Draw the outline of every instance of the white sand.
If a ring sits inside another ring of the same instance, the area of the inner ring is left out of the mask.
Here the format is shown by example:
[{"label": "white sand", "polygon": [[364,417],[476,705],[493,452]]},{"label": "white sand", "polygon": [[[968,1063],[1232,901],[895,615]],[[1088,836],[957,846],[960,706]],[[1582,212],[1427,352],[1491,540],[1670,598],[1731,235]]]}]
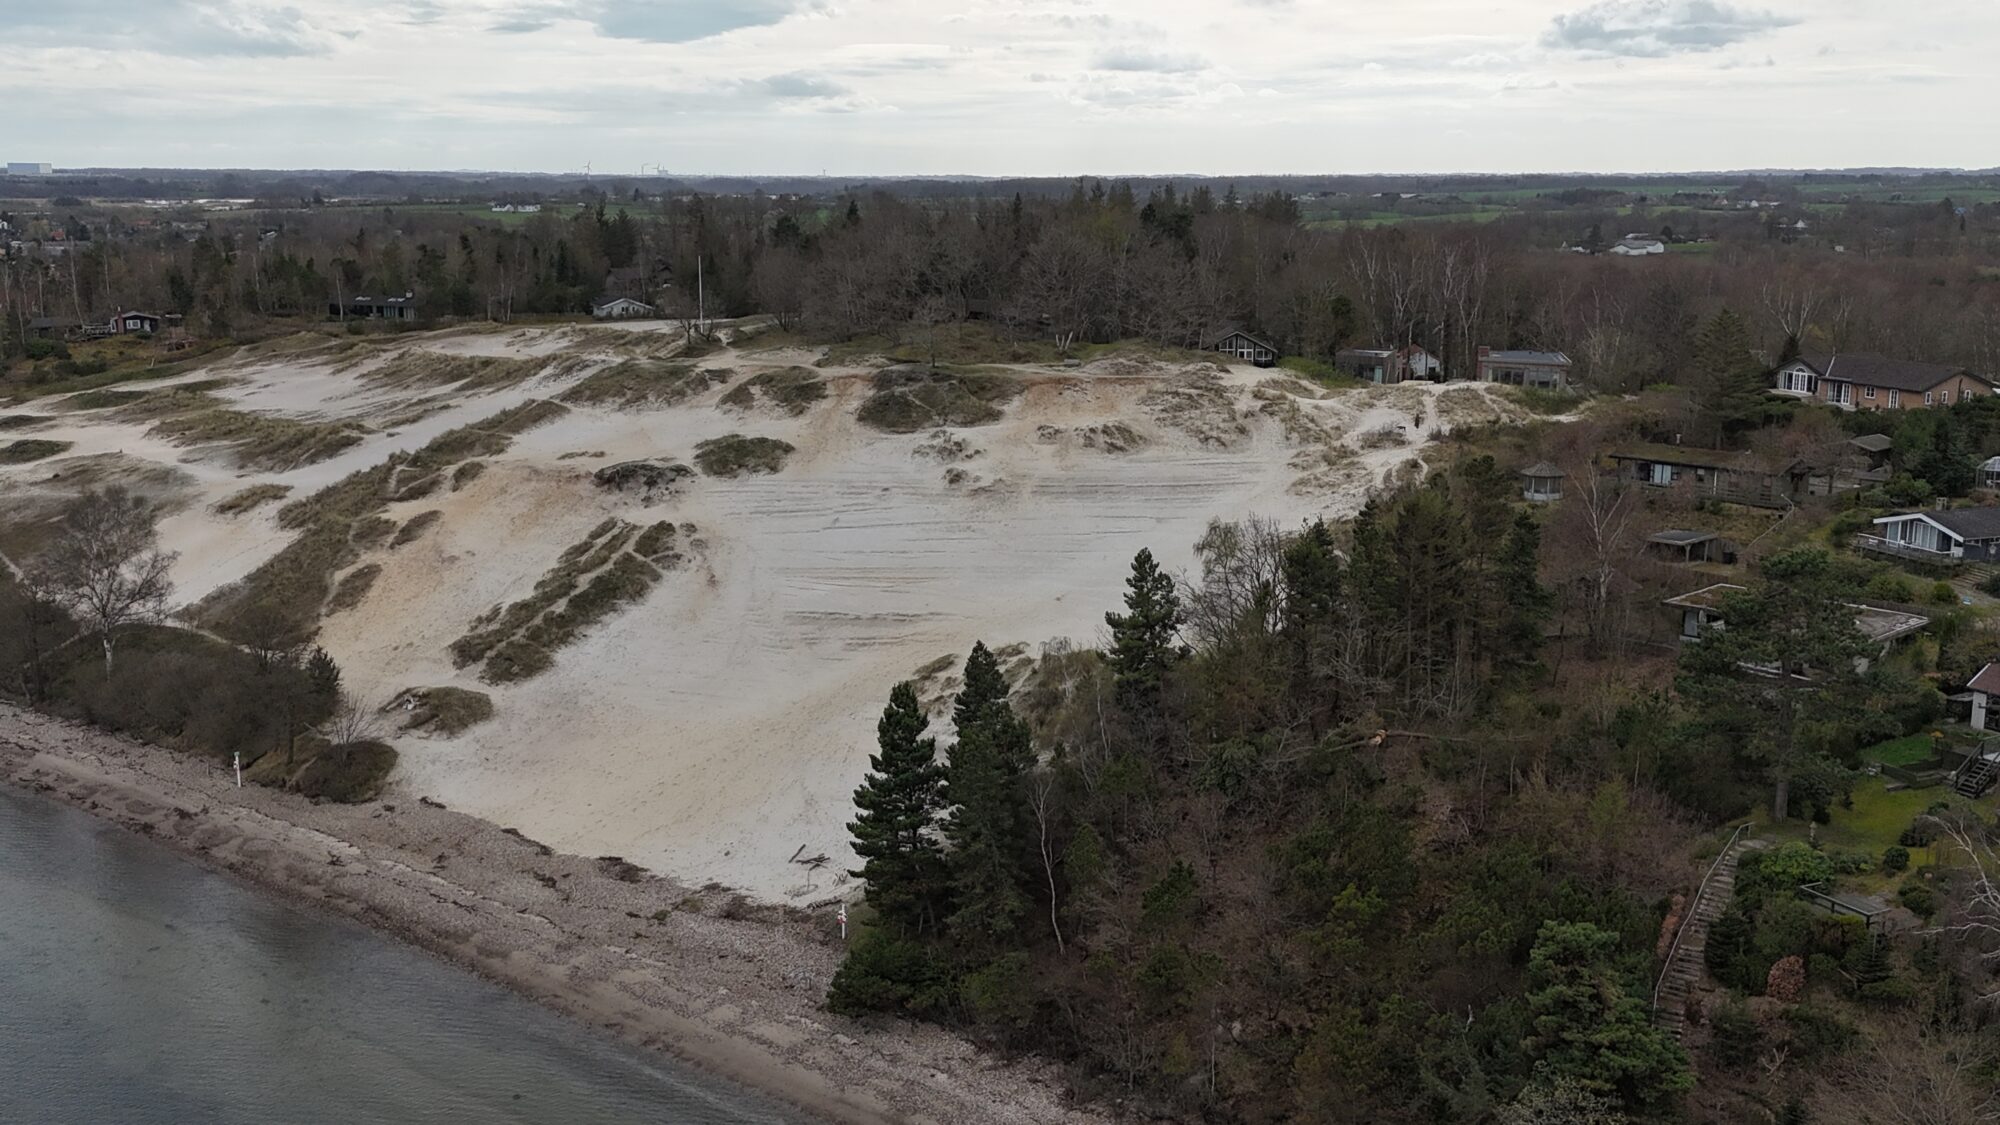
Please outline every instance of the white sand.
[{"label": "white sand", "polygon": [[[1336,456],[1298,442],[1250,393],[1272,373],[1232,368],[1222,387],[1247,432],[1210,446],[1140,404],[1147,393],[1186,373],[1119,362],[1077,370],[1019,368],[1033,383],[998,424],[956,431],[979,455],[957,464],[972,479],[947,486],[944,464],[912,454],[930,435],[881,435],[853,421],[868,388],[864,371],[829,372],[832,394],[799,419],[718,409],[725,386],[674,408],[625,414],[584,408],[524,436],[468,489],[398,506],[398,519],[435,507],[444,517],[421,541],[369,557],[385,569],[361,607],[330,619],[321,638],[363,697],[383,701],[405,686],[455,684],[492,692],[498,716],[454,740],[404,739],[396,789],[501,822],[568,852],[618,855],[696,883],[712,879],[767,897],[809,901],[840,892],[851,791],[865,772],[876,717],[891,685],[927,662],[983,639],[990,645],[1097,640],[1136,550],[1148,546],[1173,570],[1192,565],[1191,546],[1211,518],[1350,516],[1375,484],[1421,455],[1424,439],[1451,419],[1513,411],[1487,388],[1410,386],[1295,399],[1302,418],[1323,428]],[[702,549],[645,601],[561,652],[553,669],[530,682],[495,689],[453,669],[445,648],[486,607],[526,593],[562,550],[609,515],[697,524]],[[282,474],[242,475],[205,461],[192,466],[205,497],[162,525],[167,545],[184,553],[177,578],[190,601],[246,573],[283,544],[269,508],[233,519],[210,514],[207,504],[255,481],[294,484],[298,496],[454,427],[560,388],[540,380],[466,401],[319,465]],[[779,475],[694,482],[684,494],[652,506],[596,488],[588,474],[616,460],[668,456],[690,461],[697,441],[733,432],[781,437],[799,448]],[[251,372],[229,394],[247,406],[306,418],[378,412],[384,400],[349,376],[298,365]],[[577,335],[561,328],[446,336],[426,346],[495,355],[560,356]],[[1149,440],[1140,451],[1114,455],[1086,448],[1072,434],[1043,441],[1038,427],[1072,428],[1121,421]],[[810,358],[795,351],[706,356],[701,365],[749,373]],[[143,441],[129,429],[106,425],[93,441],[173,462],[190,452]],[[1352,455],[1347,440],[1394,423],[1406,426],[1410,441]],[[835,860],[817,876],[787,861],[800,848]],[[65,422],[62,438],[82,441],[100,427]],[[435,390],[399,391],[410,402]],[[585,450],[605,458],[558,459]]]}]

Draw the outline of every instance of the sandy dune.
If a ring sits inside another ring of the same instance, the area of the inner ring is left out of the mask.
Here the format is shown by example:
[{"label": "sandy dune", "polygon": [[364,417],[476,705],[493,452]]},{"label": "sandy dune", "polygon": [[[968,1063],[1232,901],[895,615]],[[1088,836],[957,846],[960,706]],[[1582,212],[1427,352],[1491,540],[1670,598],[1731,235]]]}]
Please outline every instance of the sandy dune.
[{"label": "sandy dune", "polygon": [[[965,457],[941,462],[933,433],[880,434],[854,421],[869,388],[867,368],[825,369],[830,394],[799,417],[724,408],[718,399],[755,372],[812,358],[796,349],[758,354],[753,344],[700,359],[732,379],[669,409],[617,411],[582,407],[523,436],[469,487],[392,508],[398,520],[435,508],[443,517],[421,540],[369,556],[384,571],[360,607],[329,618],[321,638],[363,697],[383,701],[407,686],[456,684],[493,693],[497,717],[455,739],[404,738],[397,787],[506,824],[568,852],[619,855],[695,883],[714,879],[765,897],[807,902],[843,893],[849,795],[865,769],[875,717],[892,683],[980,638],[992,644],[1095,641],[1135,551],[1148,546],[1174,570],[1191,565],[1191,545],[1211,518],[1349,516],[1375,484],[1422,456],[1425,439],[1455,423],[1514,413],[1490,388],[1412,386],[1327,394],[1253,368],[1179,367],[1114,360],[1075,369],[1014,368],[1029,385],[997,424],[954,430]],[[524,400],[551,396],[609,361],[616,333],[550,328],[406,338],[442,354],[549,359],[547,373],[499,390],[449,396],[438,410],[317,464],[279,473],[241,473],[219,451],[176,447],[147,436],[145,425],[67,414],[36,434],[179,466],[192,478],[192,493],[162,527],[189,602],[246,574],[285,543],[271,505],[245,516],[217,516],[209,505],[255,482],[291,484],[295,497]],[[495,688],[453,668],[445,648],[488,606],[525,594],[565,548],[612,515],[643,524],[663,519],[698,527],[698,550],[637,606],[597,627],[537,679]],[[316,362],[310,351],[280,362],[237,361],[220,395],[247,409],[302,418],[383,421],[444,388],[373,389],[366,364]],[[781,438],[798,449],[777,475],[697,479],[680,494],[653,504],[598,488],[589,475],[603,465],[639,458],[691,459],[697,441],[732,433]],[[1107,453],[1090,429],[1116,423],[1143,442],[1131,452]],[[30,488],[56,465],[0,469],[0,490]],[[834,859],[817,874],[789,861],[800,850]]]}]

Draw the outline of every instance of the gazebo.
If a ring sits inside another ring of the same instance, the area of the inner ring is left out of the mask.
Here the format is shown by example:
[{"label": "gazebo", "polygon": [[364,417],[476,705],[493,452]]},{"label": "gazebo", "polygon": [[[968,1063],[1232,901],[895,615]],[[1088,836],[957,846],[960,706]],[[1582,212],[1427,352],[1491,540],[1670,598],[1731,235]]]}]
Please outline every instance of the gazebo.
[{"label": "gazebo", "polygon": [[1524,480],[1523,499],[1533,502],[1546,503],[1561,499],[1564,471],[1551,463],[1544,461],[1521,470],[1520,475]]}]

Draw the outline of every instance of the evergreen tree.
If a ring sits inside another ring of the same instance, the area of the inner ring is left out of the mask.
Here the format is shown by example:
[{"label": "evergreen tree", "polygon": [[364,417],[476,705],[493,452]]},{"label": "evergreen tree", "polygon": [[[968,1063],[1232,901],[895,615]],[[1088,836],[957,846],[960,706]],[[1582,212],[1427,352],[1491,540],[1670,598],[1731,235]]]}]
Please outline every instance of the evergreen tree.
[{"label": "evergreen tree", "polygon": [[1770,404],[1765,367],[1755,356],[1748,326],[1734,310],[1723,309],[1701,328],[1695,343],[1694,356],[1696,371],[1693,389],[1696,404],[1713,426],[1718,444],[1728,435],[1760,421]]},{"label": "evergreen tree", "polygon": [[912,683],[897,684],[878,724],[878,753],[871,758],[871,770],[853,796],[860,813],[848,827],[864,867],[851,874],[866,881],[866,897],[884,926],[906,935],[926,932],[937,923],[944,880],[943,850],[931,831],[943,808],[943,771],[937,763],[935,741],[923,735],[927,724]]},{"label": "evergreen tree", "polygon": [[1344,612],[1342,565],[1330,530],[1322,520],[1316,520],[1287,544],[1281,567],[1285,593],[1282,629],[1291,665],[1295,695],[1308,712],[1315,737],[1340,713],[1339,682],[1333,667],[1339,625]]},{"label": "evergreen tree", "polygon": [[1552,596],[1539,580],[1540,526],[1529,513],[1523,511],[1516,514],[1500,555],[1496,569],[1506,612],[1500,639],[1502,661],[1519,666],[1531,664],[1538,654],[1543,640],[1543,627],[1551,608]]},{"label": "evergreen tree", "polygon": [[954,725],[957,736],[962,739],[970,728],[975,726],[997,706],[1007,704],[1009,688],[996,658],[982,642],[976,642],[964,665],[962,687],[954,703]]},{"label": "evergreen tree", "polygon": [[[1796,778],[1839,771],[1838,765],[1825,756],[1806,726],[1855,717],[1869,705],[1869,686],[1880,670],[1863,673],[1856,665],[1875,655],[1856,626],[1854,612],[1841,598],[1831,558],[1823,549],[1799,548],[1765,559],[1761,589],[1727,595],[1720,610],[1727,627],[1706,632],[1698,644],[1684,645],[1677,685],[1684,697],[1709,709],[1704,719],[1739,740],[1749,754],[1765,763],[1774,786],[1773,813],[1780,821],[1789,815],[1791,785]],[[1745,669],[1778,669],[1782,675],[1746,674]]]},{"label": "evergreen tree", "polygon": [[1034,761],[1031,734],[1009,705],[1007,684],[992,653],[977,643],[966,663],[964,686],[956,702],[954,716],[958,737],[947,767],[945,797],[950,808],[944,823],[954,909],[947,925],[965,950],[997,946],[1012,935],[1031,904],[1028,857],[1032,854],[1035,826],[1026,777]]},{"label": "evergreen tree", "polygon": [[1117,697],[1122,705],[1137,712],[1157,702],[1165,673],[1176,656],[1175,642],[1181,619],[1181,607],[1171,578],[1158,567],[1150,550],[1141,549],[1134,560],[1124,599],[1126,614],[1106,613],[1106,621],[1112,631],[1111,663],[1114,670]]},{"label": "evergreen tree", "polygon": [[1588,1091],[1619,1097],[1630,1108],[1656,1109],[1694,1084],[1685,1054],[1672,1037],[1653,1025],[1643,999],[1628,992],[1611,965],[1619,944],[1616,935],[1592,924],[1549,921],[1542,926],[1530,956],[1528,1006],[1532,1031],[1526,1043],[1539,1081],[1572,1080]]},{"label": "evergreen tree", "polygon": [[1709,930],[1704,951],[1704,959],[1709,970],[1718,982],[1743,992],[1754,992],[1763,979],[1754,945],[1755,926],[1740,902],[1734,903],[1718,917]]}]

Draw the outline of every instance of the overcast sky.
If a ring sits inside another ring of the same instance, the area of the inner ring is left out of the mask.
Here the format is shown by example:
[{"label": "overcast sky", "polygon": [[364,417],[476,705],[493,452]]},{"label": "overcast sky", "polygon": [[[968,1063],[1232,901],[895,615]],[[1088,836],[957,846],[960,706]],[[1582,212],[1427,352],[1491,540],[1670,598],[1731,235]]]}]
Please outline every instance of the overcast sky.
[{"label": "overcast sky", "polygon": [[0,158],[83,166],[292,167],[634,172],[657,163],[676,173],[992,174],[1655,170],[1882,165],[2000,166],[2000,2],[1978,0],[972,0],[0,0]]}]

